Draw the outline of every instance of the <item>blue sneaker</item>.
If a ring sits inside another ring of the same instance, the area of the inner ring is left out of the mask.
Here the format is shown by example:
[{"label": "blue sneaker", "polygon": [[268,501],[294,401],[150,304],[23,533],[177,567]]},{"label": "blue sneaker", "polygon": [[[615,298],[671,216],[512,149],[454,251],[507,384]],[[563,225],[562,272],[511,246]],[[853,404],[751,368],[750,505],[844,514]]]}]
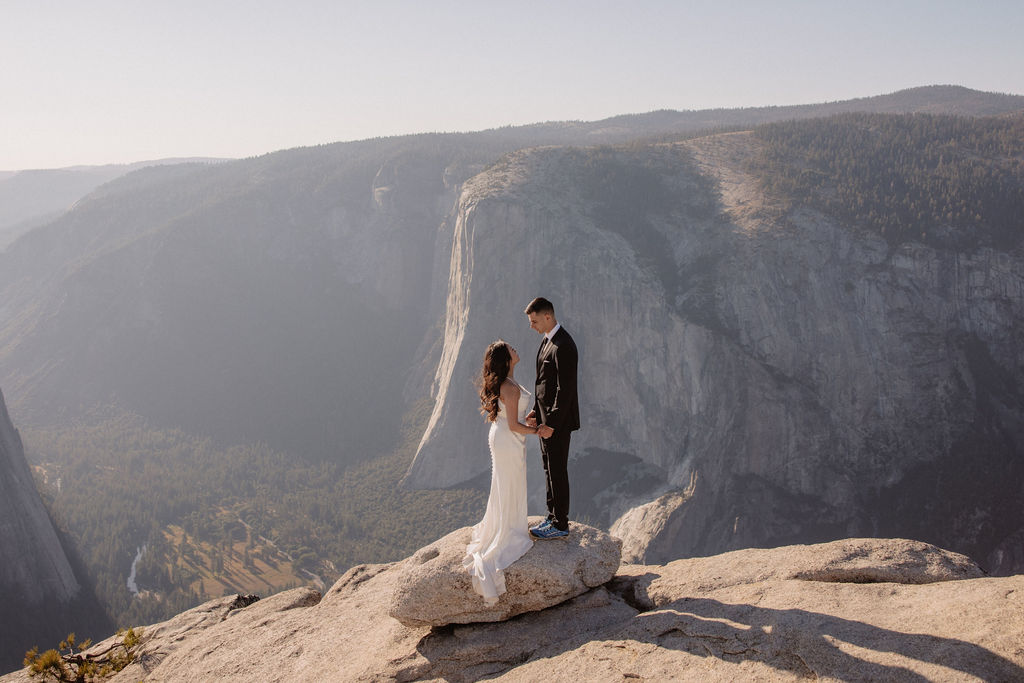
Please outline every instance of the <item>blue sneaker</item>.
[{"label": "blue sneaker", "polygon": [[536,531],[539,531],[547,528],[551,526],[551,519],[546,519],[536,525],[529,528],[530,533],[532,534]]},{"label": "blue sneaker", "polygon": [[535,530],[531,530],[531,533],[538,538],[543,539],[548,539],[566,537],[569,535],[568,530],[561,530],[551,525]]}]

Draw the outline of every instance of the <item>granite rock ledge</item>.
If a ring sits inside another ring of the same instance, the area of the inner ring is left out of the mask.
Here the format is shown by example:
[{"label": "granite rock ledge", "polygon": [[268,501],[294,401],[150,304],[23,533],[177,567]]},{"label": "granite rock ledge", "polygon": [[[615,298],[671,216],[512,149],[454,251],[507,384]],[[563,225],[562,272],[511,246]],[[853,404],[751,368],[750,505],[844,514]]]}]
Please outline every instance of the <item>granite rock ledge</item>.
[{"label": "granite rock ledge", "polygon": [[[569,537],[539,541],[518,560],[505,570],[506,591],[496,604],[490,607],[473,591],[471,578],[463,567],[462,562],[471,534],[471,527],[460,528],[418,551],[395,568],[401,578],[392,599],[389,615],[410,627],[502,621],[523,613],[541,610],[562,603],[611,580],[620,564],[622,541],[593,527],[571,521]],[[531,525],[541,518],[532,518]]]}]

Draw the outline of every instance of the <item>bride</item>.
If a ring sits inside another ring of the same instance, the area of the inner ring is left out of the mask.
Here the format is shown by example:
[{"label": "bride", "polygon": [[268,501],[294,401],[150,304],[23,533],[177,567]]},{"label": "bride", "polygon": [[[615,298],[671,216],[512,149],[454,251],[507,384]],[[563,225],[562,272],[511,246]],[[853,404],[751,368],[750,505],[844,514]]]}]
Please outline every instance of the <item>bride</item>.
[{"label": "bride", "polygon": [[483,597],[487,605],[497,604],[499,595],[505,592],[504,569],[521,557],[533,544],[528,532],[525,434],[537,434],[537,428],[523,422],[530,408],[532,394],[514,380],[514,370],[520,356],[506,341],[498,340],[489,345],[484,356],[480,394],[482,412],[491,424],[488,437],[492,463],[491,487],[485,514],[482,520],[474,526],[463,564],[472,577],[474,591]]}]

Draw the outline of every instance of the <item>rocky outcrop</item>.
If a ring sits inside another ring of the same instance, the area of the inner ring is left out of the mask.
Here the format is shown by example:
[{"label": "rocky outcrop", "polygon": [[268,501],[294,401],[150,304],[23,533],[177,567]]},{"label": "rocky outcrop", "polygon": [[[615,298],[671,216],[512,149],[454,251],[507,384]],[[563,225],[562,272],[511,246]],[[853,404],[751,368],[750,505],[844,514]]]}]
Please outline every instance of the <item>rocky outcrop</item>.
[{"label": "rocky outcrop", "polygon": [[10,420],[3,397],[0,392],[0,603],[3,607],[3,616],[0,620],[0,671],[20,664],[24,651],[39,641],[58,640],[68,633],[60,630],[71,624],[83,625],[78,613],[81,606],[81,587],[37,490],[25,456],[20,436]]},{"label": "rocky outcrop", "polygon": [[[828,544],[738,551],[715,557],[682,560],[663,565],[623,565],[612,580],[565,602],[499,622],[411,628],[388,616],[393,594],[403,588],[410,560],[388,565],[365,565],[353,568],[324,595],[303,587],[251,603],[231,596],[211,601],[161,624],[146,627],[138,661],[112,679],[116,681],[190,681],[427,680],[470,681],[485,678],[514,681],[643,680],[840,680],[947,681],[971,679],[1006,681],[1024,678],[1024,622],[1020,621],[1024,576],[985,578],[968,558],[924,544],[901,540],[849,539]],[[0,678],[5,683],[28,682],[24,670]]]},{"label": "rocky outcrop", "polygon": [[696,473],[694,471],[690,485],[685,491],[672,491],[663,495],[648,503],[631,508],[614,522],[609,530],[611,534],[621,539],[623,543],[623,561],[629,563],[643,562],[652,539],[661,536],[666,530],[666,525],[675,518],[675,514],[684,503],[692,497],[696,482]]},{"label": "rocky outcrop", "polygon": [[[474,595],[470,578],[462,564],[472,528],[466,527],[451,533],[419,551],[396,567],[398,587],[394,592],[389,614],[407,626],[443,626],[456,623],[503,621],[522,613],[536,611],[561,603],[609,581],[620,564],[620,541],[592,527],[570,522],[570,537],[537,542],[518,560],[504,570],[506,589],[495,605],[489,606],[481,599],[466,599]],[[538,523],[542,518],[534,518],[531,523]]]},{"label": "rocky outcrop", "polygon": [[975,562],[964,556],[923,543],[904,539],[844,539],[823,544],[792,546],[774,549],[747,549],[705,558],[680,559],[654,569],[642,564],[624,564],[617,573],[612,588],[634,605],[647,609],[662,606],[682,597],[733,586],[774,581],[804,581],[859,584],[886,583],[909,585],[983,578],[984,574]]},{"label": "rocky outcrop", "polygon": [[1024,254],[965,241],[960,246],[895,243],[816,211],[774,205],[748,170],[760,144],[747,132],[663,145],[624,149],[536,149],[517,152],[466,183],[459,202],[448,271],[445,322],[434,385],[435,409],[405,481],[411,487],[449,487],[481,475],[489,464],[470,434],[482,434],[471,386],[486,344],[503,336],[529,359],[538,342],[520,312],[533,295],[547,295],[579,346],[582,429],[574,437],[571,477],[589,482],[586,495],[573,496],[574,515],[603,527],[635,507],[662,500],[633,514],[647,521],[615,526],[630,557],[650,563],[747,547],[820,541],[851,536],[903,536],[939,542],[1005,571],[1022,571],[1007,540],[1024,525],[1020,501],[1024,478],[1017,463],[1024,448],[1024,377],[1018,340],[1024,338]]},{"label": "rocky outcrop", "polygon": [[14,597],[27,604],[38,604],[50,599],[67,603],[77,595],[79,586],[47,512],[39,496],[25,457],[20,437],[11,420],[0,392],[0,514],[0,594],[6,598]]}]

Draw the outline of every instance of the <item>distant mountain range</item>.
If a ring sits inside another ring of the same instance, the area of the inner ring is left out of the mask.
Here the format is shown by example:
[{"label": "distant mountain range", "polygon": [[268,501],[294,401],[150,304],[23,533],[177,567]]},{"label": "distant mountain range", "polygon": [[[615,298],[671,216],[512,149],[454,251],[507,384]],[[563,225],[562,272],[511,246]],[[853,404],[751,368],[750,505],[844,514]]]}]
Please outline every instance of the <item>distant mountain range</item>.
[{"label": "distant mountain range", "polygon": [[95,166],[80,166],[56,169],[11,171],[0,173],[0,251],[22,234],[59,216],[71,208],[75,202],[101,185],[123,175],[147,166],[195,162],[215,163],[222,160],[212,159],[168,159],[138,162],[130,164]]},{"label": "distant mountain range", "polygon": [[[533,137],[533,144],[581,144],[589,139],[602,144],[621,142],[645,135],[655,136],[693,133],[698,130],[734,126],[748,126],[777,120],[820,117],[856,111],[887,113],[941,113],[966,116],[992,116],[1021,111],[1024,107],[1024,96],[982,92],[951,85],[937,85],[908,89],[885,95],[818,104],[690,111],[665,110],[643,114],[622,115],[595,122],[551,122],[519,127],[514,129]],[[28,230],[55,218],[73,206],[76,201],[106,182],[147,166],[186,163],[218,163],[226,160],[210,158],[171,158],[159,160],[97,166],[79,166],[55,169],[13,170],[0,172],[0,250]]]},{"label": "distant mountain range", "polygon": [[[0,382],[16,420],[37,430],[88,422],[98,413],[136,413],[153,425],[232,444],[264,443],[290,457],[350,465],[374,460],[401,439],[402,416],[426,401],[435,407],[405,480],[407,487],[485,487],[488,459],[472,379],[487,341],[504,336],[528,357],[537,342],[520,311],[533,295],[548,294],[581,346],[584,427],[574,441],[574,514],[602,527],[629,518],[638,559],[658,560],[743,547],[824,540],[856,534],[915,537],[970,554],[994,571],[1020,571],[1021,500],[1024,405],[1017,340],[1024,338],[1024,268],[1019,235],[999,217],[1014,209],[1020,184],[1023,97],[936,86],[844,102],[803,106],[629,115],[596,122],[545,123],[464,134],[415,135],[294,149],[245,160],[146,167],[108,181],[0,251]],[[852,192],[840,149],[871,177]],[[886,229],[877,215],[898,211],[901,220]],[[983,196],[1010,197],[996,212]],[[900,164],[886,162],[885,149],[902,153]]]}]

